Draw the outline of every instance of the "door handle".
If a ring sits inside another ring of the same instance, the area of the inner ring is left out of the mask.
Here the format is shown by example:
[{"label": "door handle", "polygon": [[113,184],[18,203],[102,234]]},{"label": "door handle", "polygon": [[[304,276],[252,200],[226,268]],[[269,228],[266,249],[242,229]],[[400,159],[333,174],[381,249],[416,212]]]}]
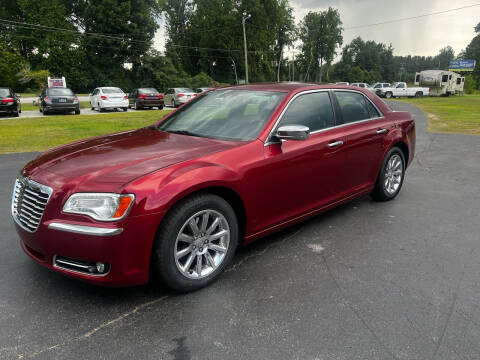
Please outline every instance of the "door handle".
[{"label": "door handle", "polygon": [[381,128],[383,129],[379,129],[375,132],[378,134],[384,134],[388,131],[387,130],[386,128]]},{"label": "door handle", "polygon": [[328,144],[328,147],[331,148],[337,147],[343,145],[343,141],[339,140],[341,141],[338,141],[332,142]]}]

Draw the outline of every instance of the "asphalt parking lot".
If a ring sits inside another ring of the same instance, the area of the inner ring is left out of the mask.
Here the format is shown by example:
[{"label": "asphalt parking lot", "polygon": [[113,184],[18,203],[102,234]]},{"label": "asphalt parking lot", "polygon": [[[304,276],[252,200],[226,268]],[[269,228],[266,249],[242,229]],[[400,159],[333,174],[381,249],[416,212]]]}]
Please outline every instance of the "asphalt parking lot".
[{"label": "asphalt parking lot", "polygon": [[14,178],[23,165],[36,154],[0,155],[0,359],[134,359],[442,359],[480,359],[480,221],[480,137],[426,133],[426,117],[417,109],[407,104],[392,102],[394,108],[410,110],[417,120],[417,149],[415,161],[408,170],[403,190],[394,202],[376,203],[365,197],[239,250],[233,266],[212,286],[192,294],[178,295],[151,285],[122,289],[100,288],[66,278],[40,267],[22,253],[10,216],[10,200]]}]

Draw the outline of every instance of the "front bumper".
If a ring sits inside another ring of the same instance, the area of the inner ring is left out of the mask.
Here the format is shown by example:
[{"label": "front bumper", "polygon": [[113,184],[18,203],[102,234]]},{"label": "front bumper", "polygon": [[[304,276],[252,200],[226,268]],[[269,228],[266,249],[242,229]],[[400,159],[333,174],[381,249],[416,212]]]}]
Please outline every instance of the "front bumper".
[{"label": "front bumper", "polygon": [[137,102],[139,106],[144,107],[162,107],[164,106],[164,102],[163,99],[154,100],[144,99],[138,99]]},{"label": "front bumper", "polygon": [[[143,284],[148,282],[151,251],[156,231],[163,215],[161,213],[127,218],[120,224],[101,224],[83,223],[54,219],[41,223],[37,230],[33,233],[28,232],[15,223],[16,230],[20,238],[22,248],[33,260],[50,269],[76,279],[107,286],[129,286]],[[107,264],[109,271],[105,274],[91,274],[62,267],[55,261],[56,257],[71,259],[92,263],[99,262]]]}]

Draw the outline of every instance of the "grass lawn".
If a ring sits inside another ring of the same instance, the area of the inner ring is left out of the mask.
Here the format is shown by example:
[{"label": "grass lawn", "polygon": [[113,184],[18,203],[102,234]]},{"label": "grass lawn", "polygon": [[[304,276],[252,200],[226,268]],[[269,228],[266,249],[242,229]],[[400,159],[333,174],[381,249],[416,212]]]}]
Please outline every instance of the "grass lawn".
[{"label": "grass lawn", "polygon": [[[38,110],[39,108],[38,106],[34,106],[31,102],[27,103],[22,102],[21,105],[22,111],[27,111]],[[80,102],[80,108],[88,108],[90,107],[90,103],[88,102]]]},{"label": "grass lawn", "polygon": [[480,135],[480,95],[468,95],[462,96],[456,95],[449,97],[437,97],[411,98],[401,98],[395,100],[409,103],[422,109],[428,118],[429,124],[428,130],[432,132],[465,134],[476,135]]},{"label": "grass lawn", "polygon": [[49,148],[76,140],[111,133],[143,127],[154,123],[170,111],[163,110],[151,110],[153,111],[104,114],[94,115],[59,115],[46,117],[24,118],[9,118],[4,120],[0,118],[0,153],[8,153],[38,151],[43,151]]}]

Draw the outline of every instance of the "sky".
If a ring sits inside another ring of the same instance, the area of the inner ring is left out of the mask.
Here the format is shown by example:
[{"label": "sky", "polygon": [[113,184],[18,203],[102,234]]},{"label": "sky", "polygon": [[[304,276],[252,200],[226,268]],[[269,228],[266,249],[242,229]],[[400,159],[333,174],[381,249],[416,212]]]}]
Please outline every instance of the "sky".
[{"label": "sky", "polygon": [[[416,55],[435,56],[441,48],[450,45],[457,54],[466,47],[474,36],[474,28],[480,21],[480,6],[470,8],[427,17],[394,23],[348,30],[347,28],[362,25],[375,23],[443,11],[480,3],[479,0],[362,0],[290,0],[290,4],[294,10],[295,18],[297,25],[309,11],[318,11],[325,10],[330,6],[339,10],[343,26],[344,45],[359,36],[366,40],[372,40],[392,45],[394,49],[394,55]],[[164,22],[162,21],[154,39],[154,46],[159,50],[164,50]]]}]

